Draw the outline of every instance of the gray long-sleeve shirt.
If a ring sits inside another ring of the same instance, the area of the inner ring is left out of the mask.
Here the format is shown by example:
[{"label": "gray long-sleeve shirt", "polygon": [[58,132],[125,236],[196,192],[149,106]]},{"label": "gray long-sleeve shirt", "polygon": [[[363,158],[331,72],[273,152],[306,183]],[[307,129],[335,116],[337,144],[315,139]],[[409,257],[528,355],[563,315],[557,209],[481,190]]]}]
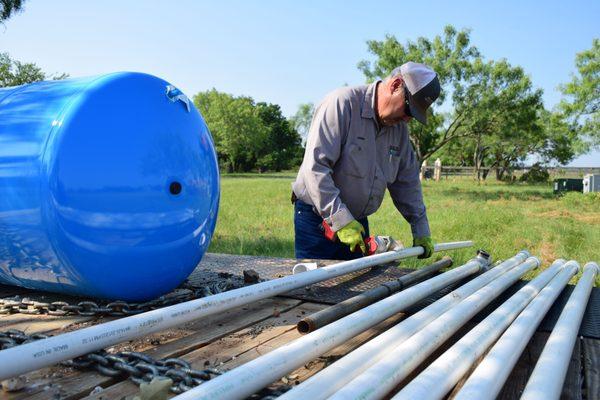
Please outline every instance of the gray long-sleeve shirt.
[{"label": "gray long-sleeve shirt", "polygon": [[430,236],[430,231],[422,196],[418,162],[410,143],[407,124],[403,122],[391,127],[378,126],[374,108],[376,84],[341,88],[329,94],[315,110],[306,145],[305,155],[296,180],[292,185],[293,191],[300,200],[314,207],[317,213],[336,231],[355,219],[362,218],[372,214],[380,207],[387,186],[396,207],[409,223],[414,237]]}]

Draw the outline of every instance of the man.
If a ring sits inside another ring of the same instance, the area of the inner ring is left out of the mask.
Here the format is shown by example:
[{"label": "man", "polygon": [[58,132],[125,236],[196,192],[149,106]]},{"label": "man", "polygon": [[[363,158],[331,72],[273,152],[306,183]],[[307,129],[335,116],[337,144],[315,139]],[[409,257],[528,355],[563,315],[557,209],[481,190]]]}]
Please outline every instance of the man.
[{"label": "man", "polygon": [[[419,178],[419,166],[409,140],[408,123],[412,117],[426,124],[426,109],[439,97],[440,85],[436,73],[426,65],[409,62],[395,69],[387,79],[369,85],[341,88],[329,94],[315,110],[306,145],[305,155],[296,180],[292,185],[292,200],[295,204],[295,246],[296,258],[328,259],[352,259],[360,257],[366,252],[364,237],[369,235],[367,216],[375,212],[380,206],[387,187],[396,207],[411,226],[414,246],[422,246],[425,251],[419,258],[429,258],[434,250]],[[326,238],[324,232],[327,228],[335,233],[334,241]]]}]

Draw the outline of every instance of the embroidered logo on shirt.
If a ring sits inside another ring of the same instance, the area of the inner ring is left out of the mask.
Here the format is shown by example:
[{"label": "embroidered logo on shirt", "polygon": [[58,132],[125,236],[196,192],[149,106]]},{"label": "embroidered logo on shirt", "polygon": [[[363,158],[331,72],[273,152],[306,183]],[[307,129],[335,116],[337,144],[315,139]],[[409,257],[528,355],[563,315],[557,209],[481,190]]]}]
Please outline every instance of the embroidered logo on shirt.
[{"label": "embroidered logo on shirt", "polygon": [[401,148],[398,146],[390,146],[389,151],[389,155],[392,156],[400,156],[401,152]]}]

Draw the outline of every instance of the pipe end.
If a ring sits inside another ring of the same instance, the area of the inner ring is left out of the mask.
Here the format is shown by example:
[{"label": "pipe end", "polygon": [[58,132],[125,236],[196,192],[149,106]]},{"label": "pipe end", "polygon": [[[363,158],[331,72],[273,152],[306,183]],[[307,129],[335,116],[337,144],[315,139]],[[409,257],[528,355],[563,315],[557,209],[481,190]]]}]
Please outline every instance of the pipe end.
[{"label": "pipe end", "polygon": [[311,319],[306,318],[301,320],[297,323],[297,329],[299,333],[303,334],[307,334],[313,331],[315,327],[314,328],[314,324]]},{"label": "pipe end", "polygon": [[558,258],[560,259],[556,259],[552,264],[552,265],[559,264],[563,264],[567,263],[567,260],[566,259]]},{"label": "pipe end", "polygon": [[600,273],[600,266],[595,262],[591,261],[587,263],[586,263],[583,268],[584,272],[587,269],[595,269],[595,273],[598,274]]},{"label": "pipe end", "polygon": [[442,268],[448,268],[452,266],[454,262],[454,261],[451,257],[446,255],[447,256],[443,256],[442,259],[438,260],[443,263],[444,263],[444,267]]},{"label": "pipe end", "polygon": [[520,251],[515,255],[518,257],[523,257],[523,259],[527,259],[527,258],[531,257],[531,255],[529,251],[525,249],[524,249]]},{"label": "pipe end", "polygon": [[576,273],[578,273],[581,269],[581,267],[579,263],[575,260],[570,260],[564,264],[563,267],[564,268],[570,267],[574,266],[576,269]]},{"label": "pipe end", "polygon": [[300,273],[314,270],[318,268],[318,267],[317,263],[313,262],[309,262],[305,263],[299,263],[294,266],[292,270],[292,274],[296,274]]},{"label": "pipe end", "polygon": [[542,263],[540,259],[536,256],[531,256],[527,258],[525,262],[531,261],[535,261],[536,265],[535,268],[540,267]]}]

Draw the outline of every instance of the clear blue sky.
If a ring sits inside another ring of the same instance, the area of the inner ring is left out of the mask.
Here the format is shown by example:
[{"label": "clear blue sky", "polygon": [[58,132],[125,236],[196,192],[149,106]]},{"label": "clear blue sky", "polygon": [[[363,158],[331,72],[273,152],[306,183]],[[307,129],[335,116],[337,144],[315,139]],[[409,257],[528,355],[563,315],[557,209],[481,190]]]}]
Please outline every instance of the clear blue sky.
[{"label": "clear blue sky", "polygon": [[[65,72],[75,77],[125,70],[148,72],[169,80],[189,95],[212,88],[238,95],[249,95],[257,100],[279,104],[287,116],[292,115],[300,103],[317,102],[324,94],[340,85],[364,83],[364,75],[355,67],[358,61],[370,58],[365,42],[370,39],[382,40],[386,34],[392,34],[402,41],[423,36],[430,38],[440,33],[446,24],[472,29],[472,41],[488,59],[506,58],[511,64],[521,65],[531,77],[535,85],[543,89],[545,105],[551,107],[559,101],[558,84],[567,81],[574,68],[575,54],[591,47],[592,39],[600,36],[600,1],[499,1],[495,2],[471,1],[290,1],[192,1],[127,1],[25,0],[25,11],[0,26],[0,51],[6,51],[18,60],[35,62],[48,72]],[[577,159],[574,165],[600,166],[600,151]]]}]

